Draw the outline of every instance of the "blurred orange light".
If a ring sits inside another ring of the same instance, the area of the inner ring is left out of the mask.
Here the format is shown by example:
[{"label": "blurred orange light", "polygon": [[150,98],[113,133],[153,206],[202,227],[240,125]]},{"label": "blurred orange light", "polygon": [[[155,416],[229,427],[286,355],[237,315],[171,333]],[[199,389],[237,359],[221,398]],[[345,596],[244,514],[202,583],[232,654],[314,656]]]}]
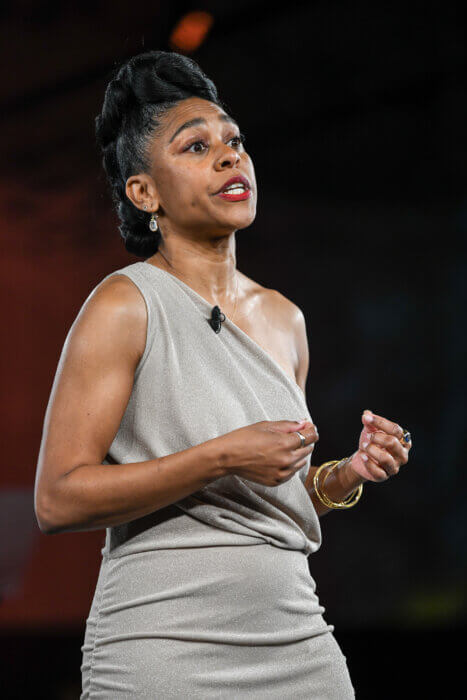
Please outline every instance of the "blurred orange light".
[{"label": "blurred orange light", "polygon": [[203,42],[214,21],[213,17],[209,12],[203,11],[192,11],[182,17],[173,30],[170,36],[169,41],[171,47],[187,52],[195,51]]}]

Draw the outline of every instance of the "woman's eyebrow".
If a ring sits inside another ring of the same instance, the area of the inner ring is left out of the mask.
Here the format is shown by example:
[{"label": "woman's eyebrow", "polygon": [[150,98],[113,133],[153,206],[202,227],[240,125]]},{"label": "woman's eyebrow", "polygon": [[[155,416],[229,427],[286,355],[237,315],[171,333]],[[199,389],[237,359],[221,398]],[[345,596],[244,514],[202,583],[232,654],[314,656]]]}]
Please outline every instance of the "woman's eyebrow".
[{"label": "woman's eyebrow", "polygon": [[[187,128],[201,124],[207,124],[206,120],[203,118],[193,118],[180,126],[175,132],[170,139],[168,143],[170,144],[181,131]],[[218,119],[222,121],[227,121],[232,123],[239,128],[238,124],[233,118],[226,114],[218,115]]]}]

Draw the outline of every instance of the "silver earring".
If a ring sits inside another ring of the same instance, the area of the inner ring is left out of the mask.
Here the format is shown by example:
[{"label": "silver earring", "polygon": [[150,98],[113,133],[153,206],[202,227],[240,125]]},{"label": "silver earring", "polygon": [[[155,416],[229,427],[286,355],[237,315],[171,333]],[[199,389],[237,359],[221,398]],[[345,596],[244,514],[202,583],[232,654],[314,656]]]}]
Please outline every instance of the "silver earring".
[{"label": "silver earring", "polygon": [[149,225],[149,227],[151,231],[156,232],[158,229],[158,225],[155,213],[153,213],[150,220]]}]

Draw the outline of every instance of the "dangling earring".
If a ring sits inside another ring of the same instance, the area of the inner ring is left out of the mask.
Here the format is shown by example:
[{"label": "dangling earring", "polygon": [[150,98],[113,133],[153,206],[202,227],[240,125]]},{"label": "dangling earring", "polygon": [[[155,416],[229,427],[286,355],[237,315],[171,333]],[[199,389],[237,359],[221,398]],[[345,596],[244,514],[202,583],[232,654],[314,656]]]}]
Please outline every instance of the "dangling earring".
[{"label": "dangling earring", "polygon": [[149,225],[149,227],[151,231],[156,232],[158,229],[158,225],[155,213],[153,213],[150,220]]}]

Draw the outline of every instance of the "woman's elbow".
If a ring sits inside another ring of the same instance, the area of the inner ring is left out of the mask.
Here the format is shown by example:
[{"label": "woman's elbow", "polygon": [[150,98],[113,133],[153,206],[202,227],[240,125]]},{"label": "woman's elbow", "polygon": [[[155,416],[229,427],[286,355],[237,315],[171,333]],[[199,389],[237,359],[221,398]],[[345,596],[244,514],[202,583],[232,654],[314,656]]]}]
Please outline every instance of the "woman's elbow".
[{"label": "woman's elbow", "polygon": [[43,489],[38,489],[35,494],[35,500],[34,507],[36,519],[41,533],[48,535],[57,534],[66,530],[66,525],[59,516],[60,509],[57,507],[58,495],[53,496],[49,493],[45,493]]},{"label": "woman's elbow", "polygon": [[35,507],[34,509],[37,522],[41,533],[46,535],[53,534],[60,532],[53,518],[53,515],[50,508],[43,503],[45,502],[36,500]]}]

